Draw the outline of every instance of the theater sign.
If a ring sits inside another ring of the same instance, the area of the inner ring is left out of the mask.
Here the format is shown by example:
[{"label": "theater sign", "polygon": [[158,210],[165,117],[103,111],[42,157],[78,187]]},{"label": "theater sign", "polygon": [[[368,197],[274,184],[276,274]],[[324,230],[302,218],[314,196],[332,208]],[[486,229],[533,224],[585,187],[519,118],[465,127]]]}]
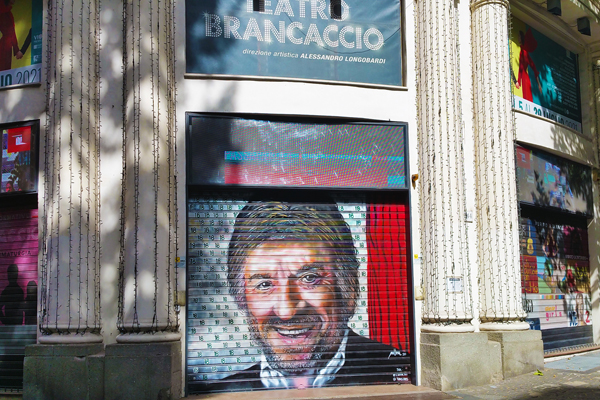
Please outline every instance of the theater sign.
[{"label": "theater sign", "polygon": [[402,51],[400,2],[395,0],[374,0],[370,2],[361,2],[357,0],[275,0],[268,1],[238,0],[222,0],[202,1],[186,0],[186,71],[188,78],[195,75],[256,77],[281,79],[318,80],[338,82],[393,86],[402,86],[401,55]]}]

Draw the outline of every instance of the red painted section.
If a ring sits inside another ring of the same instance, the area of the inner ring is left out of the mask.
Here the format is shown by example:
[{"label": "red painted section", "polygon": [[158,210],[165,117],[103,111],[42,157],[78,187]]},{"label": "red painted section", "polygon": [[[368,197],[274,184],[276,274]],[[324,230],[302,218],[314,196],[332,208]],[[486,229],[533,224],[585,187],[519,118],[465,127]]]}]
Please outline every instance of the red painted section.
[{"label": "red painted section", "polygon": [[373,339],[405,351],[410,351],[410,333],[408,285],[408,265],[407,261],[408,245],[407,239],[408,221],[408,206],[404,204],[384,203],[372,203],[368,205],[367,224],[368,262],[368,300],[369,336]]}]

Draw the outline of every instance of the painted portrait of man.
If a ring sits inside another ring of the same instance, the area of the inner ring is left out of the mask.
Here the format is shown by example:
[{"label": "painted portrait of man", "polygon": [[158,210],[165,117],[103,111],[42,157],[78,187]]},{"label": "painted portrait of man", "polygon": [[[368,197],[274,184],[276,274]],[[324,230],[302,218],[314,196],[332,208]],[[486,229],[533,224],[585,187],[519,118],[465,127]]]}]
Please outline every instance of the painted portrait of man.
[{"label": "painted portrait of man", "polygon": [[349,320],[355,313],[359,296],[359,266],[350,228],[333,202],[316,204],[260,201],[247,203],[236,217],[227,253],[227,278],[229,293],[246,317],[251,340],[261,349],[259,361],[211,385],[210,390],[234,390],[304,388],[338,385],[393,382],[408,360],[407,354],[400,349],[360,336],[349,327]]}]

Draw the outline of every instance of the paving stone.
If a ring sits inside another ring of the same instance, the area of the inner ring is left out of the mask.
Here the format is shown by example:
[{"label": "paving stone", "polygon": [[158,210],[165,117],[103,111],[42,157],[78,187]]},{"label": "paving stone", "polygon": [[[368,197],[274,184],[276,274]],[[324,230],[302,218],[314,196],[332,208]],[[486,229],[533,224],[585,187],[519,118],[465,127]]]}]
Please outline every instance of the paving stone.
[{"label": "paving stone", "polygon": [[[493,396],[503,399],[519,400],[532,399],[557,400],[600,400],[600,350],[596,352],[579,355],[574,355],[558,360],[550,360],[546,365],[542,377],[530,373],[508,379],[493,385],[486,385],[461,389],[447,393],[466,400],[487,399],[491,400]],[[557,366],[562,368],[550,368],[549,364]]]}]

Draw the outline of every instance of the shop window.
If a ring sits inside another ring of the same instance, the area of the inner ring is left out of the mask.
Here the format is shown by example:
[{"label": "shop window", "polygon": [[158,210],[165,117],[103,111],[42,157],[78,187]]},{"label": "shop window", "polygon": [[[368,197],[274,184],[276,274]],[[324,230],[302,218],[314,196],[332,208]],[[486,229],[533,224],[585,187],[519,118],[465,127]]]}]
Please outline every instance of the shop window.
[{"label": "shop window", "polygon": [[330,12],[331,18],[337,20],[341,20],[342,18],[342,7],[341,0],[331,0],[330,5]]},{"label": "shop window", "polygon": [[252,11],[257,12],[264,12],[265,10],[265,5],[264,0],[253,0],[252,5],[253,8]]}]

